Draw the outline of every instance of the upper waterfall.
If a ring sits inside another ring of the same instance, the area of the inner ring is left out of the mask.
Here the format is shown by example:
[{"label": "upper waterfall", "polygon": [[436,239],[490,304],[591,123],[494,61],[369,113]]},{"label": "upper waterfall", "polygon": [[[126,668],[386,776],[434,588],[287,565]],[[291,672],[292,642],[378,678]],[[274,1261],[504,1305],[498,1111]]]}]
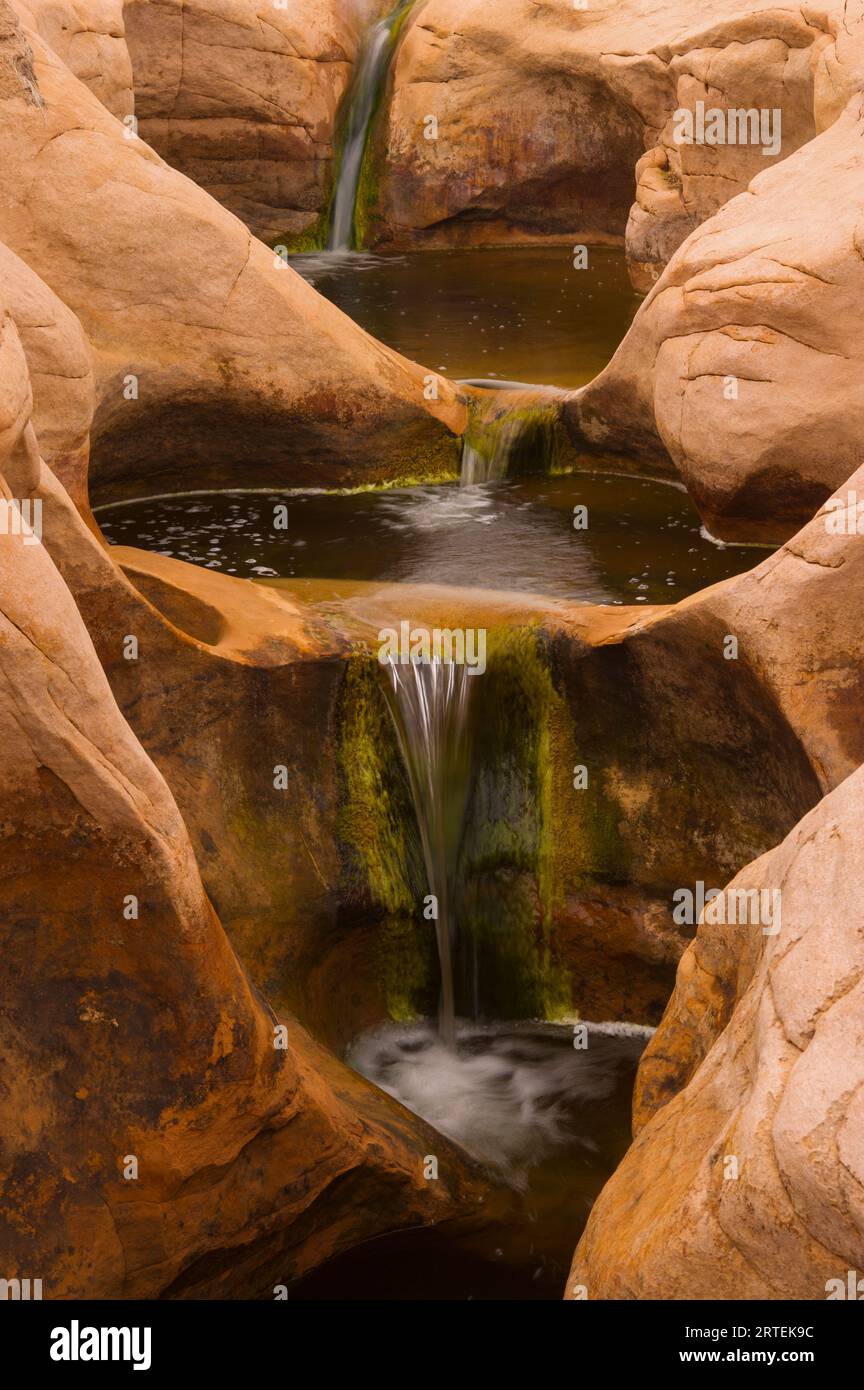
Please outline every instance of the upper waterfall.
[{"label": "upper waterfall", "polygon": [[399,0],[394,9],[371,28],[359,59],[349,95],[347,123],[331,211],[327,250],[340,251],[352,249],[354,240],[354,216],[362,163],[371,123],[387,74],[394,45],[394,31],[399,21],[413,5],[414,0]]}]

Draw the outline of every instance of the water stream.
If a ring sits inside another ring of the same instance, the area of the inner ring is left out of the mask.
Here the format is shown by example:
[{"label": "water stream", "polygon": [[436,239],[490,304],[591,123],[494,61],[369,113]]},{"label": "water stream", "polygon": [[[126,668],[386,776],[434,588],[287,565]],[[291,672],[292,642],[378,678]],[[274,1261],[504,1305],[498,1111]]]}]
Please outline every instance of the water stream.
[{"label": "water stream", "polygon": [[434,897],[435,925],[441,976],[439,1012],[439,1035],[444,1046],[455,1046],[456,1028],[453,959],[454,920],[452,914],[454,880],[469,788],[470,758],[468,714],[472,679],[467,666],[435,659],[430,662],[388,663],[385,668],[388,703],[410,784],[421,839],[429,892]]},{"label": "water stream", "polygon": [[475,401],[469,426],[463,438],[460,481],[463,487],[503,480],[517,471],[520,459],[537,471],[547,471],[551,456],[552,404],[556,393],[538,387],[516,387],[506,390],[498,389]]},{"label": "water stream", "polygon": [[649,1030],[614,1024],[589,1026],[586,1047],[575,1048],[572,1028],[535,1022],[478,1025],[460,1022],[455,1049],[446,1047],[432,1026],[419,1023],[388,1025],[358,1039],[347,1056],[348,1063],[508,1182],[514,1202],[502,1220],[492,1213],[465,1231],[453,1226],[406,1233],[357,1247],[291,1288],[290,1299],[355,1299],[360,1288],[365,1299],[397,1300],[560,1299],[574,1249],[596,1196],[619,1162],[630,1141],[630,1112],[634,1074]]},{"label": "water stream", "polygon": [[327,251],[346,251],[352,248],[354,240],[354,216],[362,163],[371,124],[387,75],[394,47],[394,29],[413,4],[415,0],[400,0],[392,12],[372,27],[360,55],[349,95],[347,123],[332,205]]}]

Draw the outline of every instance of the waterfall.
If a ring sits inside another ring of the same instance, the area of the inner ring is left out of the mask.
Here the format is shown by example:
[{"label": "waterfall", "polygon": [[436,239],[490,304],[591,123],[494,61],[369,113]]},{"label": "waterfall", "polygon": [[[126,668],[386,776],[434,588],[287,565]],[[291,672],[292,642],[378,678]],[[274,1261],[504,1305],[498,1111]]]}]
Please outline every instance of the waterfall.
[{"label": "waterfall", "polygon": [[481,433],[473,436],[467,431],[463,444],[461,460],[461,485],[468,486],[503,479],[508,475],[508,464],[513,448],[524,432],[524,421],[516,417],[496,420],[494,428],[489,422]]},{"label": "waterfall", "polygon": [[500,480],[516,472],[548,472],[554,448],[554,424],[559,393],[547,387],[520,387],[487,392],[474,401],[468,427],[463,438],[461,461],[461,486],[467,486]]},{"label": "waterfall", "polygon": [[429,662],[388,663],[385,689],[412,794],[420,833],[429,893],[437,898],[437,919],[435,923],[441,978],[439,1031],[444,1044],[452,1048],[456,1037],[453,956],[456,925],[453,913],[454,881],[470,784],[471,758],[468,714],[472,679],[467,665],[436,660]]},{"label": "waterfall", "polygon": [[353,241],[354,216],[362,162],[370,126],[387,74],[393,49],[393,32],[398,22],[413,4],[415,0],[398,0],[396,7],[383,19],[372,27],[358,62],[348,99],[348,119],[331,212],[327,251],[350,251]]}]

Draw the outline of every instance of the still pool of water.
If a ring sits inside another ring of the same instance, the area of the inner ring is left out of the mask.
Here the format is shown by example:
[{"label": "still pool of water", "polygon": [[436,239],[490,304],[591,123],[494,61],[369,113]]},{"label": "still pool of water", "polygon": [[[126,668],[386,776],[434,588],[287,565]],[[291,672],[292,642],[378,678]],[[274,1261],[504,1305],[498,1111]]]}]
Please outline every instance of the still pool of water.
[{"label": "still pool of water", "polygon": [[[225,493],[168,497],[124,503],[99,509],[97,518],[110,543],[136,546],[238,576],[425,583],[539,594],[563,600],[597,603],[670,603],[754,564],[753,549],[719,546],[702,536],[699,519],[684,491],[660,482],[612,475],[573,474],[555,478],[527,478],[462,488],[454,484],[354,493]],[[587,506],[587,529],[574,529],[576,506]],[[287,530],[274,527],[278,507],[287,506]]]},{"label": "still pool of water", "polygon": [[587,267],[574,270],[572,248],[558,246],[389,254],[323,254],[295,257],[290,263],[324,295],[379,340],[413,360],[456,379],[494,378],[567,387],[582,386],[605,367],[627,330],[640,301],[629,280],[622,250],[603,247],[589,247]]},{"label": "still pool of water", "polygon": [[514,1203],[504,1219],[465,1231],[411,1232],[368,1243],[342,1256],[295,1285],[288,1296],[297,1299],[560,1299],[575,1247],[597,1194],[622,1158],[630,1140],[630,1105],[636,1068],[650,1031],[626,1025],[588,1025],[585,1048],[575,1049],[572,1027],[534,1023],[459,1026],[455,1050],[445,1048],[429,1024],[386,1026],[358,1040],[346,1058],[352,1066],[457,1143],[514,1190]]}]

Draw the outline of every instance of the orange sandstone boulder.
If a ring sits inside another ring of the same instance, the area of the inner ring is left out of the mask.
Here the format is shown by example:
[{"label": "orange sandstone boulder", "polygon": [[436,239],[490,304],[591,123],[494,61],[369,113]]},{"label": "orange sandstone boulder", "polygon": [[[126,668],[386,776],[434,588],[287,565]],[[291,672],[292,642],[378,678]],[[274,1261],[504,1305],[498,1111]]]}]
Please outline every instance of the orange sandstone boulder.
[{"label": "orange sandstone boulder", "polygon": [[668,469],[670,458],[713,533],[728,540],[780,541],[794,532],[859,465],[864,406],[861,317],[864,264],[861,257],[862,101],[856,95],[832,126],[772,171],[766,172],[687,239],[642,307],[610,366],[565,407],[574,433],[588,448],[631,456],[639,467]]},{"label": "orange sandstone boulder", "polygon": [[[648,285],[689,231],[744,188],[755,174],[798,148],[815,134],[814,71],[832,44],[843,7],[838,1],[817,8],[783,7],[746,0],[717,0],[695,7],[686,0],[667,0],[647,5],[638,0],[594,0],[585,6],[559,0],[538,6],[526,0],[504,0],[493,6],[472,0],[430,0],[414,8],[393,71],[389,104],[377,131],[369,183],[373,190],[364,216],[369,238],[399,245],[473,245],[517,239],[626,237],[633,278]],[[696,111],[698,101],[709,109],[779,109],[778,148],[757,144],[681,145],[674,138],[676,110]]]},{"label": "orange sandstone boulder", "polygon": [[[824,1299],[864,1264],[864,1050],[862,1046],[864,943],[860,905],[864,889],[858,848],[864,828],[864,770],[858,770],[810,812],[780,846],[739,873],[722,898],[725,925],[703,923],[681,962],[674,996],[642,1062],[637,1085],[637,1139],[596,1203],[575,1256],[568,1289],[569,1297],[672,1299]],[[780,894],[782,911],[769,929],[731,912],[732,897],[765,890]]]}]

